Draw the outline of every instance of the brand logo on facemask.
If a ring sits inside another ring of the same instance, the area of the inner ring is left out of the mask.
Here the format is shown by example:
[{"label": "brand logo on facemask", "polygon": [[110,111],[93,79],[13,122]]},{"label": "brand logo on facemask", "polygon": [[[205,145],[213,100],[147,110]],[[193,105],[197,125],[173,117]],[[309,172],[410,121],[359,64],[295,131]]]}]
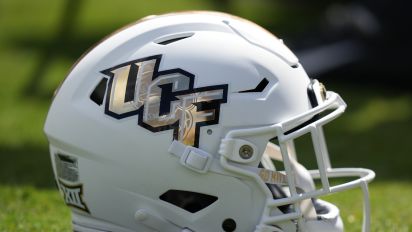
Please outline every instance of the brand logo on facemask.
[{"label": "brand logo on facemask", "polygon": [[66,184],[59,180],[59,188],[62,192],[65,203],[69,206],[71,206],[84,211],[88,213],[90,213],[90,212],[85,202],[84,202],[82,197],[83,193],[83,186],[82,184],[74,185],[70,185]]},{"label": "brand logo on facemask", "polygon": [[161,55],[157,55],[136,60],[121,64],[101,72],[110,77],[106,95],[105,113],[108,115],[118,119],[129,117],[134,115],[138,115],[138,125],[139,125],[153,132],[157,132],[167,130],[173,130],[173,138],[182,142],[187,145],[198,147],[199,139],[200,127],[210,125],[217,124],[219,120],[220,105],[227,102],[227,84],[194,88],[195,75],[179,68],[158,71],[161,59]]}]

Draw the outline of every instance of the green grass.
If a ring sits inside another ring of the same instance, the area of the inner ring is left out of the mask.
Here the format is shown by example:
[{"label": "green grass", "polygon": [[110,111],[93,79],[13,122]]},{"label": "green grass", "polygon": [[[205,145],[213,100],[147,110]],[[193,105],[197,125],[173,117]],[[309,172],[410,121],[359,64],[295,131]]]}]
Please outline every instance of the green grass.
[{"label": "green grass", "polygon": [[[262,0],[255,4],[245,1],[229,1],[229,5],[219,5],[218,1],[176,1],[163,1],[153,5],[145,1],[117,1],[106,4],[93,0],[70,3],[65,1],[30,1],[0,0],[0,217],[0,231],[70,231],[70,215],[54,185],[46,140],[42,128],[53,91],[77,58],[89,47],[105,35],[122,26],[149,14],[158,14],[163,12],[188,9],[225,9],[263,24],[270,28],[285,28],[285,15],[289,12],[299,13],[302,9],[293,11],[275,3]],[[333,83],[331,88],[340,93],[350,106],[344,116],[326,127],[326,133],[331,156],[334,166],[355,166],[372,168],[376,171],[377,177],[370,187],[372,210],[372,231],[412,231],[412,173],[410,168],[412,164],[411,152],[412,148],[412,94],[405,91],[393,91],[379,86],[345,85]],[[359,189],[326,197],[340,207],[347,231],[359,231],[361,220],[361,195]],[[313,165],[311,156],[304,156],[299,159],[309,166]],[[73,16],[63,20],[67,8],[71,9],[66,14]],[[307,142],[303,141],[302,146],[307,147]]]},{"label": "green grass", "polygon": [[[411,230],[412,226],[412,218],[411,220],[412,210],[409,206],[411,201],[412,184],[405,182],[380,182],[378,181],[370,184],[370,190],[372,210],[371,217],[371,231],[388,232],[386,231],[406,232]],[[362,219],[362,197],[361,190],[355,189],[323,198],[334,203],[339,207],[346,231],[361,231]]]},{"label": "green grass", "polygon": [[70,218],[69,209],[63,206],[63,203],[59,194],[55,189],[43,189],[25,185],[15,186],[10,186],[2,185],[0,188],[0,208],[2,209],[0,212],[0,231],[70,231]]}]

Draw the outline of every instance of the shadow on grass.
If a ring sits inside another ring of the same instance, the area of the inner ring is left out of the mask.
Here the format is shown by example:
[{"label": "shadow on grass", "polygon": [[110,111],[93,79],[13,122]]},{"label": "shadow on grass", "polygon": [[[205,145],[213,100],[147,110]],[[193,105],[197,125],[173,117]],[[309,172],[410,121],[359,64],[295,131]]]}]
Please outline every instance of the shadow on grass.
[{"label": "shadow on grass", "polygon": [[36,46],[37,49],[41,48],[41,55],[39,61],[30,77],[28,82],[24,90],[24,93],[29,96],[41,95],[41,92],[38,84],[42,82],[42,79],[45,75],[46,70],[50,68],[50,62],[58,55],[65,54],[67,53],[61,53],[61,47],[69,49],[77,46],[68,46],[67,43],[73,35],[73,28],[75,24],[75,20],[81,8],[81,1],[77,0],[70,0],[66,2],[58,28],[57,32],[53,38],[45,44],[45,46],[40,47]]},{"label": "shadow on grass", "polygon": [[9,185],[28,185],[41,188],[55,188],[55,184],[50,161],[48,148],[44,146],[27,145],[19,147],[7,147],[3,145],[0,145],[0,184]]},{"label": "shadow on grass", "polygon": [[376,173],[376,181],[386,180],[393,181],[412,181],[412,172],[409,170],[412,163],[412,156],[411,152],[412,148],[411,132],[401,132],[408,128],[412,128],[412,120],[404,120],[406,121],[391,122],[385,123],[366,131],[357,133],[345,131],[339,137],[339,133],[333,132],[329,133],[330,137],[329,147],[332,152],[330,156],[336,167],[363,167],[373,169]]}]

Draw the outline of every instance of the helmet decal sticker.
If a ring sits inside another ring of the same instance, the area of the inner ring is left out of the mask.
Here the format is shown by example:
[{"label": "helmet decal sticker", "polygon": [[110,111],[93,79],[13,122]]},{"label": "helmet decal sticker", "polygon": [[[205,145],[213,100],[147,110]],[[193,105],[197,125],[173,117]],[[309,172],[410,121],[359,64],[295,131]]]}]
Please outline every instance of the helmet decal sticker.
[{"label": "helmet decal sticker", "polygon": [[71,206],[86,212],[90,214],[90,212],[86,204],[83,200],[83,184],[79,183],[79,178],[78,161],[76,157],[57,153],[55,156],[55,162],[58,186],[63,196],[65,203],[69,206]]},{"label": "helmet decal sticker", "polygon": [[55,159],[57,176],[62,179],[67,181],[74,182],[78,182],[79,178],[78,169],[78,163],[76,158],[71,156],[60,154],[56,154]]},{"label": "helmet decal sticker", "polygon": [[195,75],[179,68],[160,71],[158,70],[162,55],[157,55],[131,61],[118,65],[101,72],[110,78],[106,94],[105,113],[110,116],[119,119],[128,117],[138,115],[138,125],[153,132],[158,132],[166,130],[173,130],[173,138],[182,142],[187,145],[198,147],[200,127],[210,125],[217,124],[219,120],[220,105],[227,102],[227,94],[228,86],[227,84],[193,88]]},{"label": "helmet decal sticker", "polygon": [[80,210],[90,213],[90,212],[86,204],[83,200],[83,184],[69,185],[63,182],[59,179],[58,184],[58,186],[63,195],[63,198],[66,204],[66,205],[71,206]]}]

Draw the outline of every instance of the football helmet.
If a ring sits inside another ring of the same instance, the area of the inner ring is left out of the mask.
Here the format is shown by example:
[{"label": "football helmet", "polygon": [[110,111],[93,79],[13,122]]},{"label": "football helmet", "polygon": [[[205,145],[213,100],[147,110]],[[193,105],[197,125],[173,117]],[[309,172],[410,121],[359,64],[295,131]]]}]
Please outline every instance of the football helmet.
[{"label": "football helmet", "polygon": [[[342,231],[343,227],[338,208],[318,197],[357,187],[363,189],[364,205],[364,232],[369,230],[369,204],[367,183],[374,178],[374,171],[358,168],[331,168],[322,127],[343,113],[346,105],[338,94],[325,89],[317,80],[309,78],[296,57],[278,38],[252,22],[228,14],[213,12],[182,12],[148,17],[109,36],[92,49],[76,63],[56,93],[48,114],[44,129],[49,141],[52,164],[57,184],[66,204],[71,207],[73,230],[78,231],[165,231],[169,232],[238,231],[272,232],[277,231]],[[311,137],[317,169],[308,171],[297,159],[307,151],[296,151],[294,141],[306,134]],[[355,177],[354,180],[333,186],[329,185],[329,177]],[[316,187],[313,179],[320,179],[320,187]]]}]

